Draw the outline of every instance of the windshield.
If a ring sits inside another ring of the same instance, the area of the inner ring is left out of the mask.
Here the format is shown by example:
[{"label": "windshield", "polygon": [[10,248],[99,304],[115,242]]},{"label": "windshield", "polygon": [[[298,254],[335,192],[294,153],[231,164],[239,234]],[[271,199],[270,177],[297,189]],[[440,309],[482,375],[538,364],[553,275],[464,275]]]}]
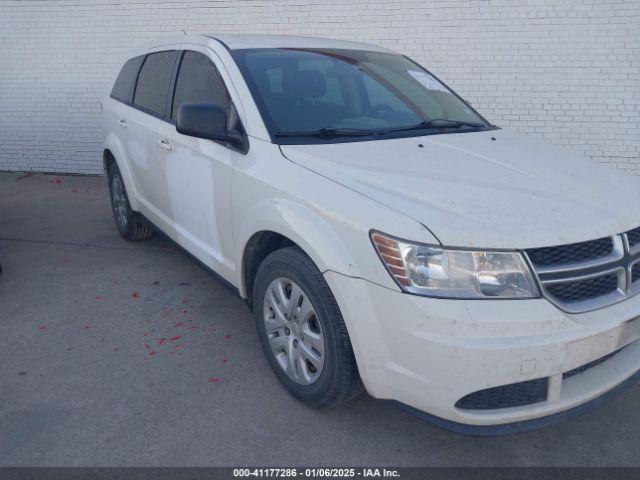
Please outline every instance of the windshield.
[{"label": "windshield", "polygon": [[494,128],[457,95],[427,71],[406,57],[397,54],[368,51],[336,49],[274,49],[236,50],[232,53],[249,87],[275,143],[309,143],[362,140],[444,133],[468,132]]}]

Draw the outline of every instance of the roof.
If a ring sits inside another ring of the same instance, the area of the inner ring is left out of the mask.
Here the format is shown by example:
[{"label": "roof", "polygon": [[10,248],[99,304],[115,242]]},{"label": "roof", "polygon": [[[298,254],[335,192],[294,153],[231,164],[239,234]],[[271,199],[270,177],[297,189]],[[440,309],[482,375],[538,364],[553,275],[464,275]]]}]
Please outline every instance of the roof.
[{"label": "roof", "polygon": [[376,51],[385,52],[389,52],[389,50],[377,46],[359,42],[312,37],[281,35],[228,34],[212,34],[206,36],[220,41],[226,45],[230,50],[243,49],[266,48],[321,48],[344,49]]}]

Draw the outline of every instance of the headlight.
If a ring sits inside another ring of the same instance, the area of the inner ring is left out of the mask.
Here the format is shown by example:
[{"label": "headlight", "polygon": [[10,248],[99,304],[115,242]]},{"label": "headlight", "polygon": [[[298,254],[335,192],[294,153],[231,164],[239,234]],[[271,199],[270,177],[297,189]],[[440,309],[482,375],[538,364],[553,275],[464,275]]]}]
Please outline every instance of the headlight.
[{"label": "headlight", "polygon": [[404,291],[428,296],[460,299],[509,298],[533,298],[539,296],[539,291],[527,265],[521,254],[517,252],[489,251],[479,251],[443,248],[411,243],[381,234],[377,232],[372,232],[371,239],[382,261],[391,275]]}]

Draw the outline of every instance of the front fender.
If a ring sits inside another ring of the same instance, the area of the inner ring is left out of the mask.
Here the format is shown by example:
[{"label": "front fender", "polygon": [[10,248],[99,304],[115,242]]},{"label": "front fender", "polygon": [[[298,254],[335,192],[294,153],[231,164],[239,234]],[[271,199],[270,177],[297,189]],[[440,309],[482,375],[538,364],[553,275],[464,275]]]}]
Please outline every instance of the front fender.
[{"label": "front fender", "polygon": [[[376,253],[369,236],[371,230],[383,231],[402,238],[408,238],[425,243],[438,242],[427,229],[414,220],[333,181],[292,162],[282,155],[279,146],[253,138],[248,154],[237,159],[234,163],[232,206],[236,265],[243,266],[243,256],[249,240],[258,232],[269,231],[277,233],[293,241],[310,257],[322,273],[333,271],[349,277],[363,278],[376,284],[398,291],[398,286],[388,273]],[[237,268],[236,281],[242,296],[246,295],[242,268]]]},{"label": "front fender", "polygon": [[[248,209],[243,216],[237,234],[238,244],[242,246],[236,253],[236,265],[242,265],[245,247],[255,234],[265,231],[277,233],[289,239],[298,245],[312,260],[321,272],[332,270],[351,276],[359,276],[355,260],[332,225],[310,208],[289,199],[271,199],[257,204]],[[242,297],[246,296],[244,278],[238,278],[238,283]],[[242,269],[238,268],[239,276],[242,277]]]}]

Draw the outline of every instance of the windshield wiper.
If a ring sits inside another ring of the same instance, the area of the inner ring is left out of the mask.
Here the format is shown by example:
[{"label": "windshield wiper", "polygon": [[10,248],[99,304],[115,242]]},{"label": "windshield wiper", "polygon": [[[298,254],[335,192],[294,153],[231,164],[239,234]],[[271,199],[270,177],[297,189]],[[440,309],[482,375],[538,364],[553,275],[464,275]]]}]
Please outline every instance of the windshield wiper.
[{"label": "windshield wiper", "polygon": [[378,130],[353,129],[325,127],[320,129],[307,131],[286,131],[276,132],[272,135],[279,138],[292,137],[304,137],[327,138],[343,137],[364,136],[378,135],[390,133],[426,129],[432,128],[435,129],[443,129],[452,128],[471,127],[476,129],[485,128],[485,124],[476,122],[441,119],[434,119],[429,121],[424,121],[417,124],[394,128]]},{"label": "windshield wiper", "polygon": [[432,128],[437,129],[455,128],[454,129],[465,127],[471,127],[477,129],[484,128],[488,125],[476,122],[442,119],[434,119],[427,121],[423,121],[417,124],[389,129],[383,130],[379,133],[385,133],[400,132]]},{"label": "windshield wiper", "polygon": [[348,136],[361,136],[374,135],[379,132],[372,130],[348,129],[324,127],[320,129],[308,131],[291,131],[275,132],[273,135],[280,138],[287,137],[305,137],[328,138]]}]

